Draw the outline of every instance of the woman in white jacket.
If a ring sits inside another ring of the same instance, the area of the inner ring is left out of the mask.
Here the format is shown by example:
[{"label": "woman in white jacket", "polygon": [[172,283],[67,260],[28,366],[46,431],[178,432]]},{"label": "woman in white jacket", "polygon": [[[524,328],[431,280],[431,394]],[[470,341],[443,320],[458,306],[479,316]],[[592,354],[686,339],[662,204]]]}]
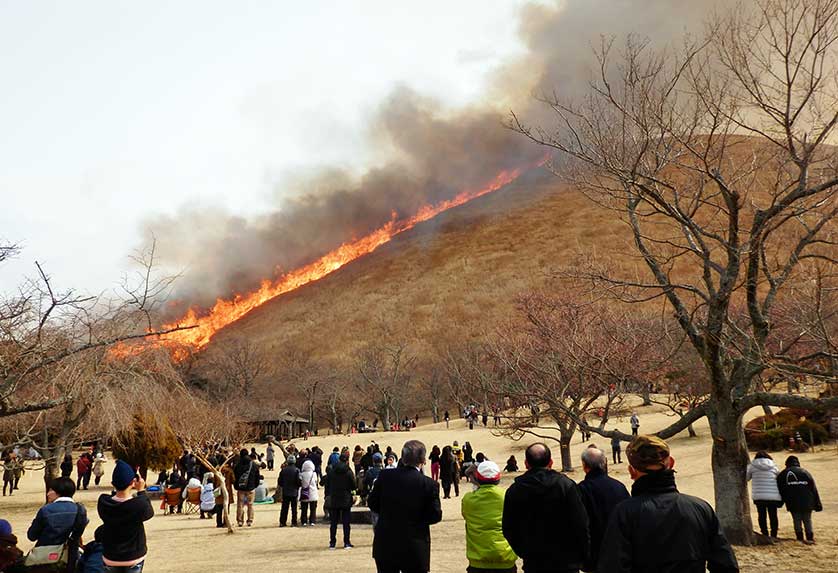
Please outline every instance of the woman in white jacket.
[{"label": "woman in white jacket", "polygon": [[317,503],[319,498],[318,493],[319,480],[315,470],[314,463],[310,460],[306,460],[303,464],[300,476],[301,484],[299,498],[301,505],[301,524],[303,527],[307,525],[311,526],[315,525],[316,517]]},{"label": "woman in white jacket", "polygon": [[766,516],[770,522],[770,537],[776,539],[778,527],[777,509],[782,506],[782,499],[776,481],[779,469],[769,454],[764,451],[759,451],[752,462],[747,466],[747,479],[752,482],[752,498],[757,508],[758,514],[758,521],[761,533],[767,536],[769,532],[766,521]]}]

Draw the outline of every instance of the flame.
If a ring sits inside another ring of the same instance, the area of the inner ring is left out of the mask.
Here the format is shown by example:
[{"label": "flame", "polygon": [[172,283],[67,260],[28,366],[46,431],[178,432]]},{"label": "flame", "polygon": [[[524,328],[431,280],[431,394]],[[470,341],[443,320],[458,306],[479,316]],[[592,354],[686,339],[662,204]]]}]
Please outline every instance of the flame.
[{"label": "flame", "polygon": [[[238,294],[229,300],[218,299],[208,313],[202,315],[194,308],[189,309],[185,315],[175,322],[163,325],[162,330],[169,330],[184,326],[192,327],[162,335],[156,339],[171,347],[177,359],[184,346],[200,349],[208,344],[216,332],[239,319],[255,308],[276,297],[294,290],[326,276],[362,256],[370,253],[396,236],[445,211],[497,190],[513,181],[532,165],[522,167],[503,171],[498,174],[483,188],[476,190],[466,190],[451,199],[435,204],[423,206],[416,214],[408,218],[399,220],[395,212],[390,221],[382,227],[358,239],[345,243],[306,266],[293,270],[275,280],[263,280],[258,290],[245,294]],[[122,345],[111,350],[118,355],[129,355],[140,350]],[[536,164],[544,164],[546,158]]]}]

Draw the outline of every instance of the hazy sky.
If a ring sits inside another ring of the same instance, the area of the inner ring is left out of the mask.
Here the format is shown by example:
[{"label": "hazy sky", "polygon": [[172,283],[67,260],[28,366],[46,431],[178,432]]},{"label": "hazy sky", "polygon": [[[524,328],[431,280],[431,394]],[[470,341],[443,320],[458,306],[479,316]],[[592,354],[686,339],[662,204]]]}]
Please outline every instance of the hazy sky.
[{"label": "hazy sky", "polygon": [[126,257],[141,241],[142,220],[186,206],[204,207],[218,205],[247,215],[265,210],[285,177],[307,167],[327,163],[361,167],[376,161],[365,138],[365,122],[390,91],[402,83],[455,107],[479,99],[493,70],[523,49],[516,38],[516,14],[523,0],[391,1],[241,1],[180,0],[172,2],[0,0],[0,231],[0,237],[24,245],[22,256],[0,268],[0,291],[8,292],[34,271],[34,260],[43,261],[59,285],[97,292],[112,287],[129,264]]}]

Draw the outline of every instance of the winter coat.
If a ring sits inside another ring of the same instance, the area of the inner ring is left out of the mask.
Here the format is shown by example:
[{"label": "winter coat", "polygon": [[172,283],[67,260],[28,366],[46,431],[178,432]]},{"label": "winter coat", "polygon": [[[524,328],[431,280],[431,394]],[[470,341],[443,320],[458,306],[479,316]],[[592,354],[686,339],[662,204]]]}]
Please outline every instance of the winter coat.
[{"label": "winter coat", "polygon": [[273,461],[275,458],[275,450],[271,444],[270,443],[267,447],[266,452],[266,461]]},{"label": "winter coat", "polygon": [[461,511],[465,521],[467,558],[471,567],[487,569],[511,569],[515,564],[517,557],[503,534],[502,523],[504,500],[504,492],[496,485],[481,485],[477,490],[468,493],[463,497]]},{"label": "winter coat", "polygon": [[215,500],[214,489],[213,484],[207,482],[202,488],[200,499],[200,507],[201,511],[212,511],[215,506]]},{"label": "winter coat", "polygon": [[634,481],[631,498],[619,504],[612,513],[602,542],[597,571],[613,573],[705,573],[705,567],[712,573],[737,573],[739,568],[731,547],[721,530],[717,516],[710,505],[704,500],[679,493],[675,484],[674,472],[669,470],[647,474]]},{"label": "winter coat", "polygon": [[77,540],[81,537],[88,522],[87,514],[83,505],[74,502],[71,498],[59,498],[59,499],[40,508],[27,532],[28,540],[35,542],[35,546],[56,545],[63,545],[73,532],[73,538]]},{"label": "winter coat", "polygon": [[589,520],[589,529],[591,541],[591,550],[585,570],[595,570],[602,540],[612,512],[619,503],[631,497],[624,483],[610,477],[602,469],[592,469],[585,476],[578,486]]},{"label": "winter coat", "polygon": [[379,515],[374,531],[373,558],[386,566],[381,569],[426,572],[430,567],[430,525],[440,522],[442,518],[438,484],[414,467],[402,466],[390,471],[382,471],[368,497],[369,509]]},{"label": "winter coat", "polygon": [[809,472],[799,466],[792,466],[781,471],[777,477],[777,483],[780,494],[789,512],[798,513],[817,511],[822,511],[822,505],[814,479]]},{"label": "winter coat", "polygon": [[529,573],[580,569],[588,556],[590,541],[588,530],[588,517],[576,484],[564,475],[547,468],[534,468],[517,477],[506,493],[503,514],[503,533],[515,553],[523,559],[525,570]]},{"label": "winter coat", "polygon": [[95,540],[101,542],[103,546],[103,557],[111,561],[133,561],[144,557],[147,553],[146,538],[144,527],[144,522],[152,518],[155,513],[145,492],[139,492],[134,498],[124,501],[118,501],[108,494],[100,495],[98,502],[98,512],[103,524],[95,531]]},{"label": "winter coat", "polygon": [[345,462],[340,461],[333,465],[323,480],[325,493],[328,499],[328,509],[349,509],[353,504],[353,492],[356,486],[353,472]]},{"label": "winter coat", "polygon": [[104,469],[105,460],[102,456],[94,459],[93,468],[93,472],[94,476],[99,477],[103,476],[105,472]]},{"label": "winter coat", "polygon": [[319,479],[316,473],[314,464],[311,460],[307,460],[303,465],[303,469],[300,475],[300,497],[301,502],[317,502],[319,498],[318,491]]},{"label": "winter coat", "polygon": [[445,456],[441,456],[440,463],[440,480],[446,483],[452,483],[459,479],[458,470],[458,465],[454,456],[452,454],[451,458],[446,458]]},{"label": "winter coat", "polygon": [[86,456],[81,456],[77,461],[76,465],[77,467],[77,472],[79,476],[87,474],[91,469],[92,465],[92,461]]},{"label": "winter coat", "polygon": [[12,534],[7,535],[0,535],[0,571],[11,571],[13,566],[21,561],[23,557],[23,553],[17,546],[17,537]]},{"label": "winter coat", "polygon": [[280,471],[278,478],[277,489],[281,491],[283,498],[297,498],[300,486],[300,471],[296,465],[288,465]]},{"label": "winter coat", "polygon": [[752,497],[753,501],[773,501],[778,502],[782,500],[777,483],[777,476],[780,470],[772,459],[764,458],[756,458],[748,466],[746,472],[747,480],[752,481]]},{"label": "winter coat", "polygon": [[[252,492],[258,486],[260,479],[259,466],[248,457],[239,461],[234,468],[234,488],[238,491]],[[245,473],[248,476],[243,480]]]},{"label": "winter coat", "polygon": [[72,460],[64,460],[60,465],[61,477],[70,477],[72,473],[73,465]]}]

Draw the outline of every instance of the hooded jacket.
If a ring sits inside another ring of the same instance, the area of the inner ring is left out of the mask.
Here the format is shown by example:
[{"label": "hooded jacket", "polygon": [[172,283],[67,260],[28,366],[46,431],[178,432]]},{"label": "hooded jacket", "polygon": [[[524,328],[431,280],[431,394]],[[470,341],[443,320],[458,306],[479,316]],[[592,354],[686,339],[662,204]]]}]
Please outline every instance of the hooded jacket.
[{"label": "hooded jacket", "polygon": [[515,566],[517,557],[503,534],[502,525],[504,502],[504,492],[496,484],[484,484],[474,491],[468,493],[463,497],[461,511],[465,521],[467,558],[471,567],[485,569],[509,569]]},{"label": "hooded jacket", "polygon": [[123,501],[119,501],[109,494],[102,494],[98,501],[98,512],[103,524],[95,531],[95,539],[103,544],[103,554],[105,559],[116,562],[131,562],[142,558],[147,554],[146,537],[143,522],[152,518],[155,513],[145,492],[138,492],[137,497]]},{"label": "hooded jacket", "polygon": [[772,501],[781,502],[782,498],[779,491],[777,483],[777,476],[780,470],[772,459],[764,458],[756,458],[748,466],[746,471],[747,479],[752,482],[752,497],[753,501]]},{"label": "hooded jacket", "polygon": [[716,514],[706,501],[677,492],[673,470],[648,473],[636,480],[632,488],[632,497],[618,505],[612,513],[602,542],[597,571],[612,573],[704,573],[707,569],[712,573],[737,573],[739,569],[732,549],[722,532]]},{"label": "hooded jacket", "polygon": [[797,465],[791,465],[779,473],[777,477],[777,485],[781,496],[789,512],[800,513],[822,510],[822,504],[813,478],[810,473],[801,467]]},{"label": "hooded jacket", "polygon": [[[315,470],[314,463],[310,460],[305,460],[302,471],[300,475],[300,499],[304,502],[317,502],[319,498],[318,491],[319,480]],[[307,498],[304,499],[303,491],[307,489]]]},{"label": "hooded jacket", "polygon": [[564,475],[547,468],[535,468],[518,477],[506,492],[503,514],[503,533],[515,553],[523,559],[525,572],[529,573],[562,571],[567,570],[575,571],[581,568],[589,553],[590,540],[588,528],[588,517],[576,484]]},{"label": "hooded jacket", "polygon": [[323,480],[324,484],[325,494],[329,499],[329,505],[328,509],[349,509],[353,504],[353,496],[352,494],[355,489],[355,477],[347,462],[339,461],[333,465]]}]

